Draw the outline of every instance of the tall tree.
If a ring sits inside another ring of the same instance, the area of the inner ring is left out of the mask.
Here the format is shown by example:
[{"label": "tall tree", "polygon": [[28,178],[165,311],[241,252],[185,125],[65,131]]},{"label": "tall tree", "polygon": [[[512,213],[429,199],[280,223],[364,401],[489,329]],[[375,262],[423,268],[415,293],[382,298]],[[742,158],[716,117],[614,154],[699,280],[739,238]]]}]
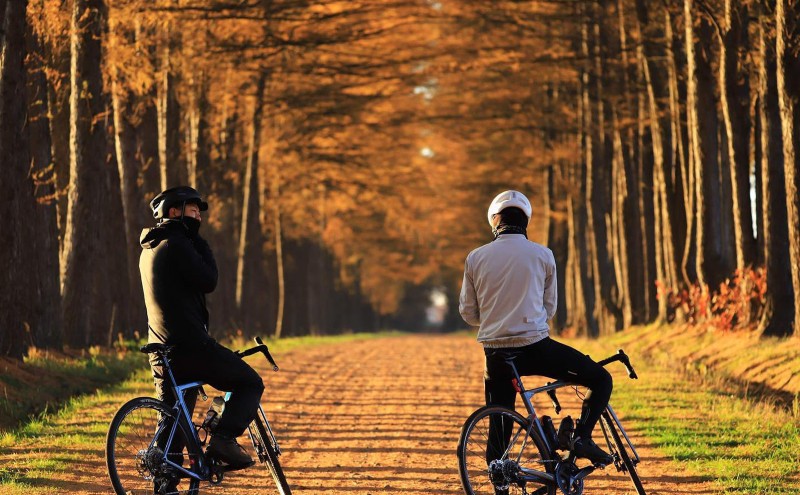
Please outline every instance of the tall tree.
[{"label": "tall tree", "polygon": [[776,33],[776,53],[777,91],[781,120],[785,182],[785,189],[787,205],[787,218],[789,241],[789,258],[794,298],[793,335],[800,335],[800,299],[800,248],[800,155],[798,151],[800,140],[795,124],[800,120],[800,105],[797,104],[800,84],[800,60],[795,56],[800,45],[798,38],[798,14],[795,3],[789,0],[777,0],[775,11]]},{"label": "tall tree", "polygon": [[259,186],[259,178],[261,138],[263,123],[264,91],[268,75],[266,71],[262,71],[258,74],[253,97],[251,125],[246,165],[243,184],[242,216],[238,247],[238,257],[236,281],[236,304],[241,316],[241,323],[250,331],[255,331],[257,322],[263,321],[259,316],[262,306],[245,303],[245,293],[254,294],[263,282],[258,260],[263,241],[261,234],[260,217],[261,204]]},{"label": "tall tree", "polygon": [[70,144],[70,177],[65,235],[61,257],[61,279],[65,342],[72,346],[82,347],[90,344],[105,343],[123,317],[124,294],[128,287],[127,276],[127,250],[122,248],[124,241],[123,219],[119,188],[119,178],[113,165],[108,130],[108,111],[101,67],[103,56],[102,41],[106,34],[107,9],[103,0],[76,0],[73,5],[70,39],[71,49]]},{"label": "tall tree", "polygon": [[762,199],[759,220],[763,237],[763,262],[766,270],[767,286],[765,309],[759,327],[761,333],[771,336],[785,336],[791,334],[795,303],[791,269],[786,270],[786,260],[790,258],[787,213],[787,205],[781,119],[777,91],[777,67],[775,38],[773,18],[763,4],[758,6],[758,57],[756,57],[758,82],[757,116],[757,140],[760,160]]},{"label": "tall tree", "polygon": [[32,181],[29,174],[31,157],[26,125],[27,77],[24,62],[27,51],[25,41],[27,0],[4,0],[0,5],[0,22],[2,26],[0,37],[0,155],[2,162],[0,169],[0,214],[4,219],[5,235],[0,236],[0,273],[3,289],[0,293],[0,304],[4,308],[0,315],[0,354],[20,359],[33,342],[33,330],[40,322],[35,320],[38,305],[43,302],[36,296],[38,277],[31,276],[31,272],[38,275],[36,241],[37,225],[30,220],[36,218],[36,206]]}]

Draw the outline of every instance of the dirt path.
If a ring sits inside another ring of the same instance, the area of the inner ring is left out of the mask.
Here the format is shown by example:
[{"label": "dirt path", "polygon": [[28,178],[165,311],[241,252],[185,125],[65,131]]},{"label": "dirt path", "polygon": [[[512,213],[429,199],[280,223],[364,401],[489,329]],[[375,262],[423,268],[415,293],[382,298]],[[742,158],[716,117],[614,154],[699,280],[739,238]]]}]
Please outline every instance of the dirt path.
[{"label": "dirt path", "polygon": [[[263,402],[284,451],[281,461],[295,494],[351,495],[400,494],[461,494],[455,451],[462,422],[482,401],[482,351],[474,339],[464,336],[403,336],[300,349],[276,357],[282,370],[278,373],[269,372],[256,357],[248,361],[259,366],[267,388]],[[56,462],[59,452],[81,452],[81,460],[57,480],[47,478],[45,465],[33,484],[34,492],[84,494],[110,492],[102,451],[106,425],[117,406],[109,401],[82,412],[79,420],[63,418],[69,428],[90,432],[97,445],[71,446],[68,438],[62,438],[54,446],[33,438],[11,448],[8,454],[0,456],[0,470],[19,456],[39,457]],[[676,470],[676,466],[658,454],[641,434],[634,419],[625,423],[644,460],[639,470],[649,494],[713,494],[711,486]],[[224,484],[209,492],[238,495],[275,493],[273,483],[265,469],[257,467],[227,477]],[[633,493],[630,481],[609,469],[590,476],[585,493],[599,495]],[[577,403],[563,394],[561,400],[566,409],[575,408]],[[141,390],[131,390],[129,398],[149,389],[149,384],[143,384]],[[543,411],[553,414],[549,404],[542,404]],[[533,378],[526,381],[528,387],[537,383]]]},{"label": "dirt path", "polygon": [[[363,341],[294,352],[281,358],[282,372],[265,374],[267,389],[265,405],[279,435],[285,453],[282,458],[288,479],[297,493],[350,494],[461,494],[455,452],[461,426],[468,415],[482,403],[482,351],[472,338],[461,336],[409,336],[395,338]],[[712,494],[711,488],[700,480],[675,471],[676,467],[656,452],[641,435],[634,421],[627,427],[644,460],[640,471],[649,494]],[[617,494],[634,493],[630,481],[610,468],[587,479],[585,494]],[[561,401],[566,411],[576,417],[577,401],[562,393]],[[256,493],[252,491],[226,489],[225,493]],[[550,404],[541,404],[542,410],[553,414]],[[530,378],[527,383],[532,386],[537,379]]]}]

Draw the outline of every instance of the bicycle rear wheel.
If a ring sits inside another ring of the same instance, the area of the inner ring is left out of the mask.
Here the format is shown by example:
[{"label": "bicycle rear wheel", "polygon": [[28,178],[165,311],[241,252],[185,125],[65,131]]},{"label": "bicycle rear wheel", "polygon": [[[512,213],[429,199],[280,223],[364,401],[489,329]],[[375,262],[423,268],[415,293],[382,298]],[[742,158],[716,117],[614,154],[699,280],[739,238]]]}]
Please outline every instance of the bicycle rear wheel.
[{"label": "bicycle rear wheel", "polygon": [[[106,442],[106,460],[110,479],[117,495],[151,494],[155,493],[195,495],[199,493],[199,481],[186,475],[167,463],[166,458],[192,472],[199,466],[198,457],[203,455],[182,422],[177,423],[173,410],[163,402],[152,398],[141,397],[132,400],[122,406],[111,421]],[[167,446],[170,451],[165,455]]]},{"label": "bicycle rear wheel", "polygon": [[636,464],[628,451],[629,446],[619,433],[616,422],[606,409],[601,416],[601,426],[611,453],[615,458],[615,465],[619,471],[626,472],[633,483],[638,495],[646,495],[645,491],[636,469]]},{"label": "bicycle rear wheel", "polygon": [[466,495],[497,495],[501,494],[556,495],[556,484],[552,477],[554,464],[538,433],[530,429],[530,422],[515,411],[495,406],[484,406],[473,413],[464,424],[457,449],[462,487]]},{"label": "bicycle rear wheel", "polygon": [[280,495],[291,495],[291,490],[281,467],[278,454],[272,442],[272,437],[269,433],[265,424],[261,417],[262,413],[251,422],[249,428],[249,432],[258,456],[260,462],[266,465],[274,480],[277,488]]}]

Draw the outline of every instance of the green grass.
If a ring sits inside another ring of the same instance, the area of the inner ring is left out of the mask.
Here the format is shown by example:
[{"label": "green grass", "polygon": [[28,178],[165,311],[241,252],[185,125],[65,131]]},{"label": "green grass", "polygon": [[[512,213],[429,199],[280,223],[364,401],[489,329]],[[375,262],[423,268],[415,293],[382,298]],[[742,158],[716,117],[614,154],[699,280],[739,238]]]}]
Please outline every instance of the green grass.
[{"label": "green grass", "polygon": [[0,431],[11,429],[29,420],[45,415],[52,410],[61,408],[72,397],[93,392],[99,388],[106,387],[125,379],[135,370],[145,368],[147,363],[138,352],[131,350],[139,344],[135,342],[126,342],[109,351],[102,351],[97,348],[92,348],[78,356],[54,355],[44,350],[32,349],[31,354],[21,365],[5,365],[5,369],[0,375],[0,390],[3,395],[0,399]]},{"label": "green grass", "polygon": [[[741,399],[714,380],[704,382],[695,375],[650,364],[638,352],[635,336],[623,335],[597,342],[582,341],[572,342],[577,348],[598,358],[611,354],[621,345],[631,357],[641,379],[636,382],[628,380],[621,365],[612,364],[610,369],[616,378],[612,401],[615,408],[643,427],[646,435],[664,454],[688,467],[691,474],[714,482],[717,493],[734,494],[800,494],[800,421],[792,412],[774,408],[769,402]],[[752,357],[757,363],[758,355]]]},{"label": "green grass", "polygon": [[[271,353],[280,352],[286,352],[299,347],[307,347],[345,342],[378,338],[382,338],[392,336],[403,335],[403,332],[391,331],[384,331],[375,333],[356,333],[336,335],[310,336],[291,337],[279,339],[267,338],[263,339],[264,343],[269,347]],[[256,345],[252,339],[247,339],[240,337],[226,340],[222,342],[228,347],[235,350],[245,349]]]}]

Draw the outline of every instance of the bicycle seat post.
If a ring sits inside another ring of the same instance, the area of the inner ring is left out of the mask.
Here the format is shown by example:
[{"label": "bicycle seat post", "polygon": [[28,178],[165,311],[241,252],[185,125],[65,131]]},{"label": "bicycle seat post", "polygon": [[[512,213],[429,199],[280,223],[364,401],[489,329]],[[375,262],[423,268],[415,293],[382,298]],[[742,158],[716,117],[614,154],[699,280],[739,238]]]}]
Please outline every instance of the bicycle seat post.
[{"label": "bicycle seat post", "polygon": [[514,357],[508,356],[504,359],[512,371],[514,378],[512,379],[516,392],[522,394],[525,390],[520,375],[514,363]]}]

